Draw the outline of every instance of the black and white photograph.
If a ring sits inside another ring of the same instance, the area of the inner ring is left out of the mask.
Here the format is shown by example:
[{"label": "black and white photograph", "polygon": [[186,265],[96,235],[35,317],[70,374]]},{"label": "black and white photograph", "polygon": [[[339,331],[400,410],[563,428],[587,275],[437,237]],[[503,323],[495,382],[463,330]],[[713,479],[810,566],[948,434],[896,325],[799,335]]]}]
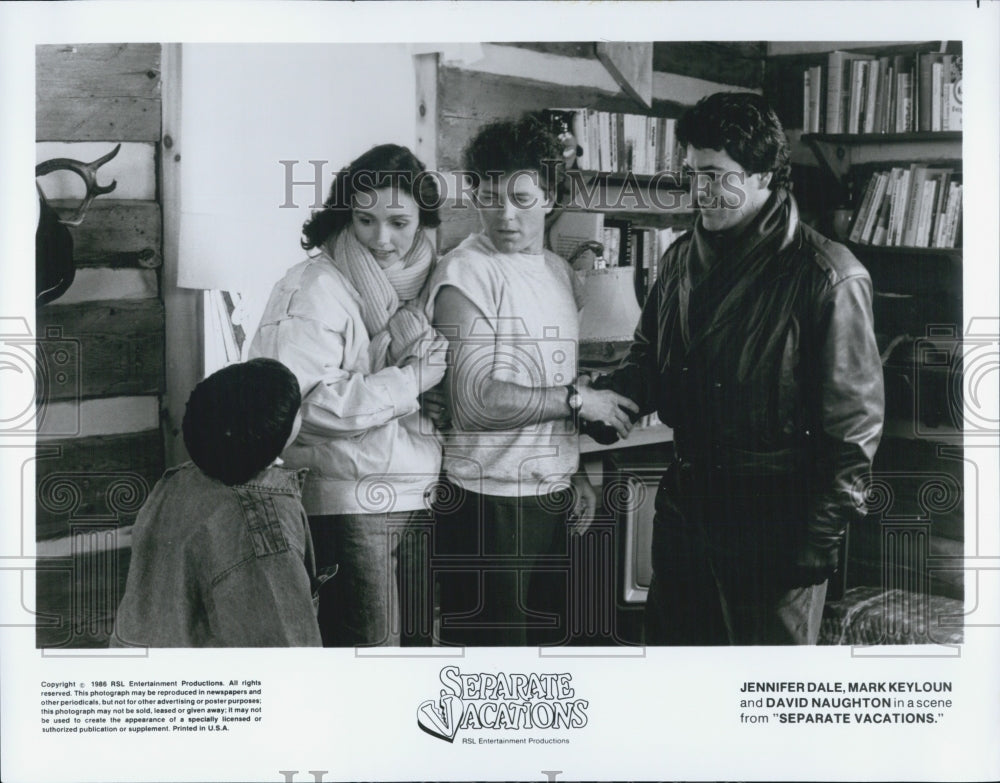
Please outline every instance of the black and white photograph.
[{"label": "black and white photograph", "polygon": [[1,144],[5,162],[0,447],[3,488],[2,733],[5,780],[988,780],[999,775],[998,469],[1000,376],[997,5],[873,3],[388,3],[130,4],[81,2],[4,8]]}]

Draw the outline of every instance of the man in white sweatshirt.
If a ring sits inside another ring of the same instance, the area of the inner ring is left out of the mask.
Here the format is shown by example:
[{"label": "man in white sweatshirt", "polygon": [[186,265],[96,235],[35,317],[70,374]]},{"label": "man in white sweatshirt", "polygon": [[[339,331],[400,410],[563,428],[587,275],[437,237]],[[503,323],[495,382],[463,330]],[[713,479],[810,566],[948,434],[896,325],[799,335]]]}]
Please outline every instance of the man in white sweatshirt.
[{"label": "man in white sweatshirt", "polygon": [[497,123],[483,128],[465,151],[466,167],[476,186],[475,197],[485,231],[473,235],[442,259],[429,282],[434,324],[450,341],[446,390],[453,427],[445,435],[443,465],[448,491],[439,500],[435,514],[435,567],[440,581],[441,640],[450,644],[505,646],[564,643],[570,639],[567,624],[570,519],[586,525],[593,516],[597,498],[579,464],[578,421],[582,419],[611,423],[624,437],[631,425],[627,412],[635,404],[613,391],[597,391],[577,380],[578,292],[573,271],[567,262],[544,247],[545,217],[553,208],[556,186],[554,161],[561,159],[561,146],[542,121],[529,116],[518,122]]}]

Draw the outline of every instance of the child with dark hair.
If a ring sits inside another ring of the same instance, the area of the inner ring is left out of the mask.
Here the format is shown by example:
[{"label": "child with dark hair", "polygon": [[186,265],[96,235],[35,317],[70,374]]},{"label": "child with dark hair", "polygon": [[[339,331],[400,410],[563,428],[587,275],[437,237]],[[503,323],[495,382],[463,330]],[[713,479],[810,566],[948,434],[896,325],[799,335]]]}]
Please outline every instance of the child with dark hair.
[{"label": "child with dark hair", "polygon": [[258,359],[225,367],[202,381],[190,395],[182,426],[186,446],[193,461],[168,470],[153,489],[134,525],[131,562],[124,596],[118,610],[112,646],[195,647],[317,646],[321,643],[312,592],[318,588],[307,519],[300,500],[304,471],[289,470],[274,464],[283,448],[298,433],[300,397],[297,379],[284,365],[271,359]]}]

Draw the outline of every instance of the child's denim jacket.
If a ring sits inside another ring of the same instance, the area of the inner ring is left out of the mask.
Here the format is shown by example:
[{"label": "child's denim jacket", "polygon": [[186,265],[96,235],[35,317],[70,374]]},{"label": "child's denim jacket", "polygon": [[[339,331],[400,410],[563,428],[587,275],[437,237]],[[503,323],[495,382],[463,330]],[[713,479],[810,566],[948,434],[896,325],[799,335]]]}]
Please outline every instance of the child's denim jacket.
[{"label": "child's denim jacket", "polygon": [[243,485],[228,486],[207,476],[190,462],[168,470],[154,488],[138,516],[133,531],[132,555],[125,593],[117,613],[111,646],[194,647],[320,646],[314,599],[319,587],[308,523],[300,498],[304,472],[270,466]]}]

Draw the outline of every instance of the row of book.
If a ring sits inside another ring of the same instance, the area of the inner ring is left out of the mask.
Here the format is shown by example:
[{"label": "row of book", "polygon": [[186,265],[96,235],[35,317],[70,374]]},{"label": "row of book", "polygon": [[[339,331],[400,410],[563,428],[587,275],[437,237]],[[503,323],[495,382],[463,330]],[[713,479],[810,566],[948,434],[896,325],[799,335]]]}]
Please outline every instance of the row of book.
[{"label": "row of book", "polygon": [[936,52],[877,57],[872,55],[837,50],[828,54],[827,63],[806,69],[803,75],[803,131],[817,133],[899,133],[919,131],[954,131],[962,129],[962,56]]},{"label": "row of book", "polygon": [[869,177],[854,216],[849,241],[862,245],[928,248],[954,248],[960,232],[962,205],[962,184],[955,180],[955,171],[951,168],[913,164],[908,167],[894,167],[887,171],[876,171]]},{"label": "row of book", "polygon": [[674,119],[643,115],[582,109],[551,109],[547,111],[551,125],[564,140],[571,135],[575,140],[577,148],[576,166],[583,170],[617,173],[630,172],[637,175],[652,175],[662,171],[679,172],[684,155],[676,140]]},{"label": "row of book", "polygon": [[628,220],[605,218],[604,224],[605,246],[605,261],[610,266],[632,266],[635,270],[635,283],[637,300],[641,306],[656,280],[659,262],[666,250],[684,231],[673,228],[660,228],[637,225]]}]

